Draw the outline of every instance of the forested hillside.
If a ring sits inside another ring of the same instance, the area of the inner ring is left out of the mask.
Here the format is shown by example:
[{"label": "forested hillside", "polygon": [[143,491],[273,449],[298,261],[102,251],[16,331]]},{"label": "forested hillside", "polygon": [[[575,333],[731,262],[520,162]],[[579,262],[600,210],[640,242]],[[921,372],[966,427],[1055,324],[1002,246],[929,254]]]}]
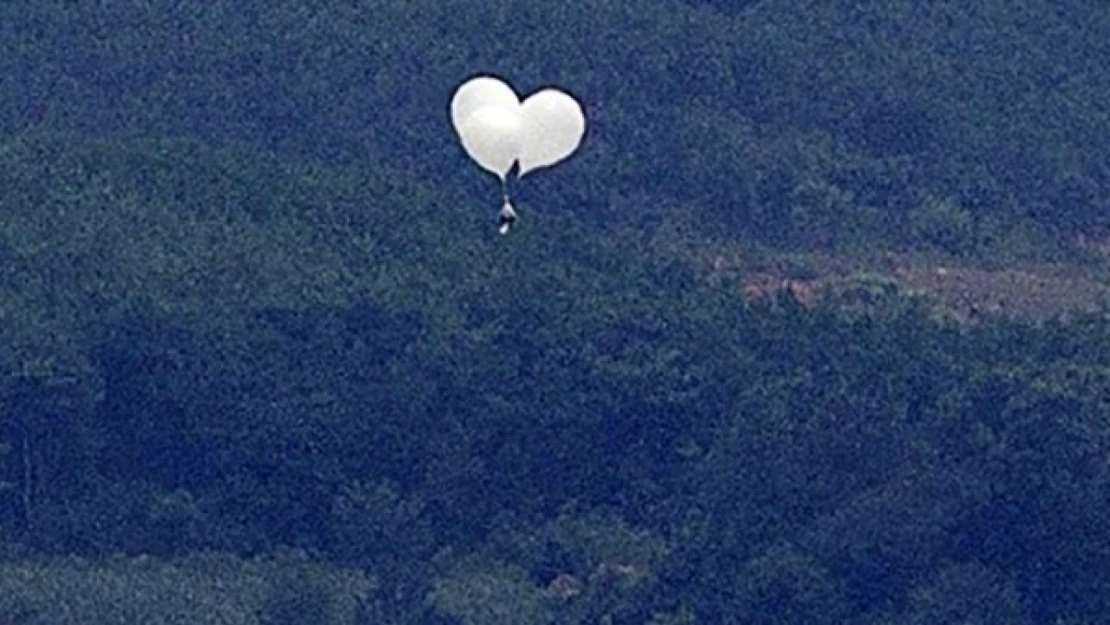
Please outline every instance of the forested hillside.
[{"label": "forested hillside", "polygon": [[[158,0],[126,3],[10,2],[0,12],[0,623],[505,624],[979,623],[1077,625],[1110,619],[1110,322],[1105,305],[1110,227],[1109,14],[1100,2],[851,3],[640,1],[621,3],[306,1],[181,3]],[[582,100],[590,125],[578,156],[519,182],[520,226],[507,237],[496,236],[497,182],[464,157],[446,115],[453,88],[475,72],[496,72],[527,91],[556,83]],[[944,306],[929,295],[958,289],[972,304],[1001,269],[1042,278],[1013,284],[1017,309]]]}]

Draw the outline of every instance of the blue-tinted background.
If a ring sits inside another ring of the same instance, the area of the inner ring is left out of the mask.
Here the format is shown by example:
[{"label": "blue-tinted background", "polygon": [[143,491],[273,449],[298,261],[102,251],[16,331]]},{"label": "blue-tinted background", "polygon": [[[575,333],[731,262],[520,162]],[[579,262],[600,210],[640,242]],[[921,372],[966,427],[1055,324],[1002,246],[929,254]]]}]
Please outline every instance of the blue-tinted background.
[{"label": "blue-tinted background", "polygon": [[[5,561],[0,567],[0,622],[152,622],[315,623],[846,623],[1090,623],[1108,619],[1110,334],[1104,307],[1110,213],[1109,14],[1101,2],[674,2],[243,2],[9,2],[0,7],[0,514]],[[499,184],[465,157],[447,117],[453,89],[476,73],[497,73],[525,94],[553,84],[574,94],[586,109],[588,133],[577,155],[514,184],[521,221],[510,237],[496,236]]]}]

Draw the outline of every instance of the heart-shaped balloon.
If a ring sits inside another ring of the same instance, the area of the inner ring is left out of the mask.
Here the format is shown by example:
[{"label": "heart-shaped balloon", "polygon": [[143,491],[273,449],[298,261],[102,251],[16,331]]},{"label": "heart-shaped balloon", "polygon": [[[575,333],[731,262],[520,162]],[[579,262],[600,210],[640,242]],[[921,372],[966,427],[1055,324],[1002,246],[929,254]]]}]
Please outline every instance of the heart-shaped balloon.
[{"label": "heart-shaped balloon", "polygon": [[453,123],[465,150],[481,167],[505,179],[514,163],[519,163],[519,175],[554,164],[570,156],[581,143],[585,130],[585,118],[582,108],[572,96],[558,89],[548,88],[531,95],[522,103],[514,91],[503,81],[493,76],[478,76],[467,81],[456,91],[451,104],[451,115]]}]

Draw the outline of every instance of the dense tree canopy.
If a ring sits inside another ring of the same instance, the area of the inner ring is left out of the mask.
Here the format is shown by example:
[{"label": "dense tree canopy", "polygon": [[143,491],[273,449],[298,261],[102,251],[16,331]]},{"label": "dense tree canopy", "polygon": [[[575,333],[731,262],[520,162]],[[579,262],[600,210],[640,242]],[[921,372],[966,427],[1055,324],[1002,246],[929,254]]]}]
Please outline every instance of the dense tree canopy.
[{"label": "dense tree canopy", "polygon": [[[954,317],[898,285],[873,281],[815,294],[790,286],[815,282],[797,265],[785,290],[743,294],[743,277],[714,267],[710,249],[779,259],[817,250],[869,263],[876,252],[942,254],[955,262],[1031,266],[1051,260],[1105,279],[1105,237],[1110,234],[1107,90],[1110,16],[1097,1],[953,4],[641,1],[623,3],[457,2],[156,2],[6,4],[0,14],[0,622],[135,622],[136,617],[239,623],[658,623],[1088,623],[1110,616],[1110,322],[1104,309],[1031,320],[1020,312]],[[590,126],[580,155],[519,185],[522,227],[495,237],[496,185],[461,154],[446,114],[456,84],[482,70],[508,75],[526,91],[556,82],[583,100]]]}]

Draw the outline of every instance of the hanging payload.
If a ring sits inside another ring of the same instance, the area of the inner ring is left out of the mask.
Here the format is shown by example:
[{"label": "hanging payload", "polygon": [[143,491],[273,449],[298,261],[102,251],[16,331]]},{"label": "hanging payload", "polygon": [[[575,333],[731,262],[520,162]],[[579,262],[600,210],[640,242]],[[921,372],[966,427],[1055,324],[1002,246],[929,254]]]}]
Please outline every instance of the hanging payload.
[{"label": "hanging payload", "polygon": [[507,197],[505,196],[502,207],[498,215],[499,229],[499,233],[503,235],[507,233],[515,223],[517,218],[515,210]]}]

